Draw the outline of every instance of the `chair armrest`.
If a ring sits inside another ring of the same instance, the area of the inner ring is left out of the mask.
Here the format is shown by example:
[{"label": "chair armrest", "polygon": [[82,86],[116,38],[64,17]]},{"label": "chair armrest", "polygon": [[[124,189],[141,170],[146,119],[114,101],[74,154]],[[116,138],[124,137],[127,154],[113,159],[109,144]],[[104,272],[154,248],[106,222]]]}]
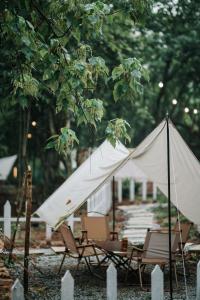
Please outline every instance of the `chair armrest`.
[{"label": "chair armrest", "polygon": [[133,252],[133,250],[140,252],[144,252],[145,250],[137,247],[135,246],[131,246]]},{"label": "chair armrest", "polygon": [[141,255],[146,251],[142,249],[134,246],[132,246],[131,250],[130,259],[134,258],[132,257],[138,257],[136,258],[141,259]]},{"label": "chair armrest", "polygon": [[77,246],[77,248],[82,249],[80,248],[92,247],[96,247],[96,244],[92,243],[88,243],[90,244],[86,244]]},{"label": "chair armrest", "polygon": [[110,239],[113,240],[118,240],[118,232],[114,231],[110,231]]},{"label": "chair armrest", "polygon": [[81,238],[81,245],[85,240],[87,244],[88,242],[88,237],[87,230],[81,230],[82,235]]}]

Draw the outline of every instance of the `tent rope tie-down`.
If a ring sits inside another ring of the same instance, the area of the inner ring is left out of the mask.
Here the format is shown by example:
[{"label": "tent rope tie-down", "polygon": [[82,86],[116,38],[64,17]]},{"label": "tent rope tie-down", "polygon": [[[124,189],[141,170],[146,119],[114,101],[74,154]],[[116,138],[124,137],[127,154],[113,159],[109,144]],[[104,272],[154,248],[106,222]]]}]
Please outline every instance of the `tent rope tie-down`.
[{"label": "tent rope tie-down", "polygon": [[175,178],[175,174],[174,159],[173,152],[171,149],[170,153],[172,158],[172,172],[174,184],[175,197],[177,212],[177,217],[179,230],[180,242],[181,254],[182,260],[183,272],[184,278],[185,292],[186,296],[186,300],[189,300],[188,294],[188,290],[186,274],[185,260],[184,257],[183,245],[181,225],[180,216],[179,207],[178,196],[176,184]]}]

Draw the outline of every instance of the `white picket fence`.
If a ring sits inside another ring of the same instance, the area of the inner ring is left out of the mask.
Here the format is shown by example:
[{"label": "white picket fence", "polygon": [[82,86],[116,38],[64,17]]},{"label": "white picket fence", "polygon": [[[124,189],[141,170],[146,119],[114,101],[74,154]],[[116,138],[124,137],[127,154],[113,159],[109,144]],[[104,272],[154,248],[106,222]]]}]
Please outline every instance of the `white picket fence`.
[{"label": "white picket fence", "polygon": [[[3,231],[4,235],[8,237],[9,239],[11,238],[11,234],[12,222],[16,222],[17,220],[17,218],[16,217],[12,217],[12,211],[10,202],[7,200],[4,206],[4,213],[3,217],[0,217],[0,222],[3,222]],[[38,217],[32,217],[31,220],[32,223],[40,223],[42,222],[46,224],[46,233],[45,231],[46,240],[49,241],[51,240],[52,232],[52,231],[51,227],[40,218]],[[74,226],[74,222],[76,221],[80,221],[80,218],[78,217],[74,217],[74,215],[72,215],[68,218],[68,222],[73,232]],[[26,220],[25,217],[20,217],[19,220],[20,223],[25,221]]]},{"label": "white picket fence", "polygon": [[[87,201],[87,208],[88,212],[98,212],[101,214],[107,214],[111,207],[111,193],[110,186],[111,185],[107,184],[105,186],[92,197]],[[11,231],[12,226],[12,222],[16,222],[17,218],[16,217],[12,217],[12,209],[9,200],[7,200],[4,206],[4,212],[3,217],[0,217],[0,222],[3,222],[3,231],[4,235],[8,237],[9,239],[11,238],[12,230]],[[46,228],[45,235],[47,241],[50,241],[52,236],[52,229],[45,221],[38,217],[32,217],[31,220],[32,223],[45,223]],[[80,222],[80,217],[74,217],[73,213],[67,220],[73,232],[74,228],[74,223],[76,222]],[[25,217],[20,217],[19,220],[20,223],[25,222]]]},{"label": "white picket fence", "polygon": [[[163,273],[158,265],[156,265],[151,274],[151,300],[164,300],[164,277]],[[107,300],[117,300],[117,271],[112,262],[107,269],[106,288]],[[61,300],[74,300],[74,280],[69,270],[67,270],[65,274],[61,280],[61,289],[60,293],[61,297]],[[11,300],[24,300],[24,291],[23,287],[17,278],[11,289],[11,293],[12,295]],[[200,260],[197,266],[197,281],[196,300],[200,300]]]}]

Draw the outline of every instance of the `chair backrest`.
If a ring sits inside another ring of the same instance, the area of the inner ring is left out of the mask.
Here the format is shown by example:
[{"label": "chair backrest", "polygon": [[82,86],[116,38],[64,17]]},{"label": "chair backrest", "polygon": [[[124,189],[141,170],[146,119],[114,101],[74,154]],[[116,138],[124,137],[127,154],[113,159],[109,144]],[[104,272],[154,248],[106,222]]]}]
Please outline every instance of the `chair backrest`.
[{"label": "chair backrest", "polygon": [[68,251],[75,253],[78,253],[77,246],[76,247],[76,242],[73,235],[71,230],[70,227],[63,223],[59,228],[60,229],[58,229],[61,234],[65,245]]},{"label": "chair backrest", "polygon": [[179,221],[177,221],[174,228],[175,231],[180,231],[181,229],[181,239],[180,243],[182,240],[183,245],[184,244],[187,242],[189,235],[190,230],[192,225],[192,223],[180,223],[180,226],[178,222]]},{"label": "chair backrest", "polygon": [[92,216],[82,215],[81,219],[82,225],[82,230],[86,230],[88,239],[100,241],[104,241],[109,239],[110,238],[109,233],[110,235],[109,230],[108,217],[106,216]]},{"label": "chair backrest", "polygon": [[[143,257],[150,258],[161,258],[168,259],[169,257],[169,237],[168,232],[150,231],[148,231],[146,237],[144,245],[144,250]],[[178,246],[179,239],[178,234],[179,233],[172,232],[171,235],[172,258],[174,258],[174,254]]]}]

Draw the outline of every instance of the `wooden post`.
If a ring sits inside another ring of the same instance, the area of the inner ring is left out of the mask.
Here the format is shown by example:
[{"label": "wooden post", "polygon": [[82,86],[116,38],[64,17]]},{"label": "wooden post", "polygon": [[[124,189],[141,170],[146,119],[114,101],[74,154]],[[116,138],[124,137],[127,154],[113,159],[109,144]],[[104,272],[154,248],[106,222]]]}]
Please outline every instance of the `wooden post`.
[{"label": "wooden post", "polygon": [[153,200],[157,200],[157,187],[155,183],[153,183]]},{"label": "wooden post", "polygon": [[26,216],[25,233],[25,237],[24,256],[24,292],[25,296],[28,292],[29,274],[28,266],[29,268],[29,256],[30,236],[30,232],[32,204],[32,174],[30,169],[28,169],[26,179]]},{"label": "wooden post", "polygon": [[130,182],[129,185],[130,183],[129,189],[129,193],[130,201],[134,201],[135,199],[135,183],[134,178],[130,178]]},{"label": "wooden post", "polygon": [[69,216],[68,219],[68,225],[70,226],[72,233],[74,230],[74,214],[73,214]]},{"label": "wooden post", "polygon": [[24,289],[19,280],[17,279],[16,279],[11,289],[11,300],[24,300]]},{"label": "wooden post", "polygon": [[[115,220],[116,222],[115,217],[115,178],[113,175],[112,186],[112,218],[113,216],[112,224],[113,222],[112,227],[112,231],[115,232]],[[114,234],[113,237],[114,239]]]},{"label": "wooden post", "polygon": [[114,263],[111,263],[108,268],[107,271],[107,299],[110,300],[117,300],[117,273],[116,269],[113,264]]},{"label": "wooden post", "polygon": [[50,226],[46,223],[46,242],[49,243],[50,243],[52,234],[52,230]]},{"label": "wooden post", "polygon": [[142,183],[142,200],[145,201],[147,200],[147,182],[145,179]]},{"label": "wooden post", "polygon": [[117,181],[118,193],[118,202],[121,203],[122,201],[122,179],[118,179]]},{"label": "wooden post", "polygon": [[18,190],[17,201],[17,219],[16,221],[14,230],[13,235],[11,240],[11,244],[9,256],[9,262],[11,262],[12,258],[12,253],[14,248],[15,240],[18,228],[19,222],[19,220],[21,213],[24,201],[25,190],[26,178],[26,171],[23,177],[23,179],[22,188]]},{"label": "wooden post", "polygon": [[65,275],[62,277],[61,282],[61,300],[73,300],[74,298],[74,280],[72,276],[71,275],[70,271],[66,271]]},{"label": "wooden post", "polygon": [[151,274],[151,300],[164,300],[164,288],[163,273],[158,265],[156,265]]},{"label": "wooden post", "polygon": [[4,206],[4,235],[8,238],[10,239],[11,237],[11,206],[9,201],[7,200]]},{"label": "wooden post", "polygon": [[196,294],[196,300],[200,300],[200,260],[197,265],[197,282],[196,285],[197,283]]}]

